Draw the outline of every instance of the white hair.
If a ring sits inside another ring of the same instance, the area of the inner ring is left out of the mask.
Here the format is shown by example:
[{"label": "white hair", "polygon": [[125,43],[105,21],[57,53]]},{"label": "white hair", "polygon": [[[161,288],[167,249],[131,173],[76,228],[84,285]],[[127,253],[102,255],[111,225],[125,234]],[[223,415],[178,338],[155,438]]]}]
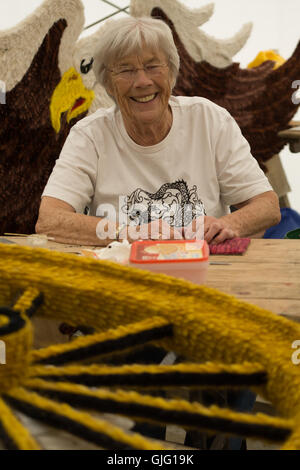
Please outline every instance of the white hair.
[{"label": "white hair", "polygon": [[178,53],[171,30],[165,22],[161,20],[148,17],[135,18],[133,17],[128,17],[117,20],[111,20],[103,29],[103,33],[99,38],[99,43],[95,50],[94,59],[94,71],[97,81],[106,88],[108,81],[107,67],[111,64],[116,62],[126,56],[142,52],[145,46],[152,50],[162,52],[167,59],[171,77],[171,88],[174,88],[179,71],[180,61]]}]

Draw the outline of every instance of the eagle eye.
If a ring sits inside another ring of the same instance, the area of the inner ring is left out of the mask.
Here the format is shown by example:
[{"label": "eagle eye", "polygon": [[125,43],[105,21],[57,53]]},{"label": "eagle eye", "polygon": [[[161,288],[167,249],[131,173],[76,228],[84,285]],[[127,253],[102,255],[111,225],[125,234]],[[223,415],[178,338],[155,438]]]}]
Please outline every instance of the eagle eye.
[{"label": "eagle eye", "polygon": [[85,60],[84,58],[81,62],[80,69],[83,74],[87,74],[91,69],[93,65],[94,59],[93,57],[90,62],[87,64],[85,64]]}]

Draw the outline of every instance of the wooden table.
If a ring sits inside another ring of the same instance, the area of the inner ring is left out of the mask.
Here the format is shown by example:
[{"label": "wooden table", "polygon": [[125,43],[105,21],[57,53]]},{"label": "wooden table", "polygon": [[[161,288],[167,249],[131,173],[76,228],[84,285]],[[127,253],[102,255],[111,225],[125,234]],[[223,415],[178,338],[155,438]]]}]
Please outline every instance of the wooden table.
[{"label": "wooden table", "polygon": [[241,256],[211,256],[211,261],[227,262],[231,265],[210,265],[206,285],[237,297],[241,299],[285,316],[296,321],[300,321],[300,240],[253,239],[246,253]]},{"label": "wooden table", "polygon": [[[210,265],[207,278],[206,285],[215,288],[244,300],[282,315],[296,321],[300,321],[300,240],[252,239],[246,253],[242,256],[214,255],[209,258],[211,262],[227,263],[218,265]],[[63,252],[78,253],[82,247],[74,245],[65,245],[49,241],[46,248]],[[8,237],[20,245],[26,244],[26,240],[16,237]]]}]

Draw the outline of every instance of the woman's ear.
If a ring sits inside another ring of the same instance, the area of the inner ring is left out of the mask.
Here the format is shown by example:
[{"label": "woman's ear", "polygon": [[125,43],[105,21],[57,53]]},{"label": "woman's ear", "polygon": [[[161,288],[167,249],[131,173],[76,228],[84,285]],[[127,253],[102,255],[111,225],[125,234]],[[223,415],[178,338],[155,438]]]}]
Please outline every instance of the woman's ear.
[{"label": "woman's ear", "polygon": [[177,79],[176,80],[171,72],[169,74],[169,79],[170,93],[172,93],[174,87],[175,87]]},{"label": "woman's ear", "polygon": [[105,89],[109,96],[114,98],[115,97],[114,86],[112,82],[111,77],[107,75],[106,78]]},{"label": "woman's ear", "polygon": [[113,96],[114,95],[113,90],[113,88],[110,80],[109,79],[105,85],[106,92],[111,96]]}]

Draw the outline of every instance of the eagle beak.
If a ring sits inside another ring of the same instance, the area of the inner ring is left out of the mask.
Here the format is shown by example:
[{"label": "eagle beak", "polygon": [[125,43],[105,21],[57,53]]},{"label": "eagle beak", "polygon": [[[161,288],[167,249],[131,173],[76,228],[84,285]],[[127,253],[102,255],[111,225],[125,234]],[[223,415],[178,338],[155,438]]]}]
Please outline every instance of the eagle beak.
[{"label": "eagle beak", "polygon": [[90,107],[94,99],[95,95],[94,90],[88,90],[84,85],[80,76],[73,66],[64,74],[60,82],[55,89],[51,98],[50,107],[50,112],[52,125],[56,132],[59,133],[61,126],[61,115],[67,111],[67,121],[68,123],[74,118],[87,111]]}]

